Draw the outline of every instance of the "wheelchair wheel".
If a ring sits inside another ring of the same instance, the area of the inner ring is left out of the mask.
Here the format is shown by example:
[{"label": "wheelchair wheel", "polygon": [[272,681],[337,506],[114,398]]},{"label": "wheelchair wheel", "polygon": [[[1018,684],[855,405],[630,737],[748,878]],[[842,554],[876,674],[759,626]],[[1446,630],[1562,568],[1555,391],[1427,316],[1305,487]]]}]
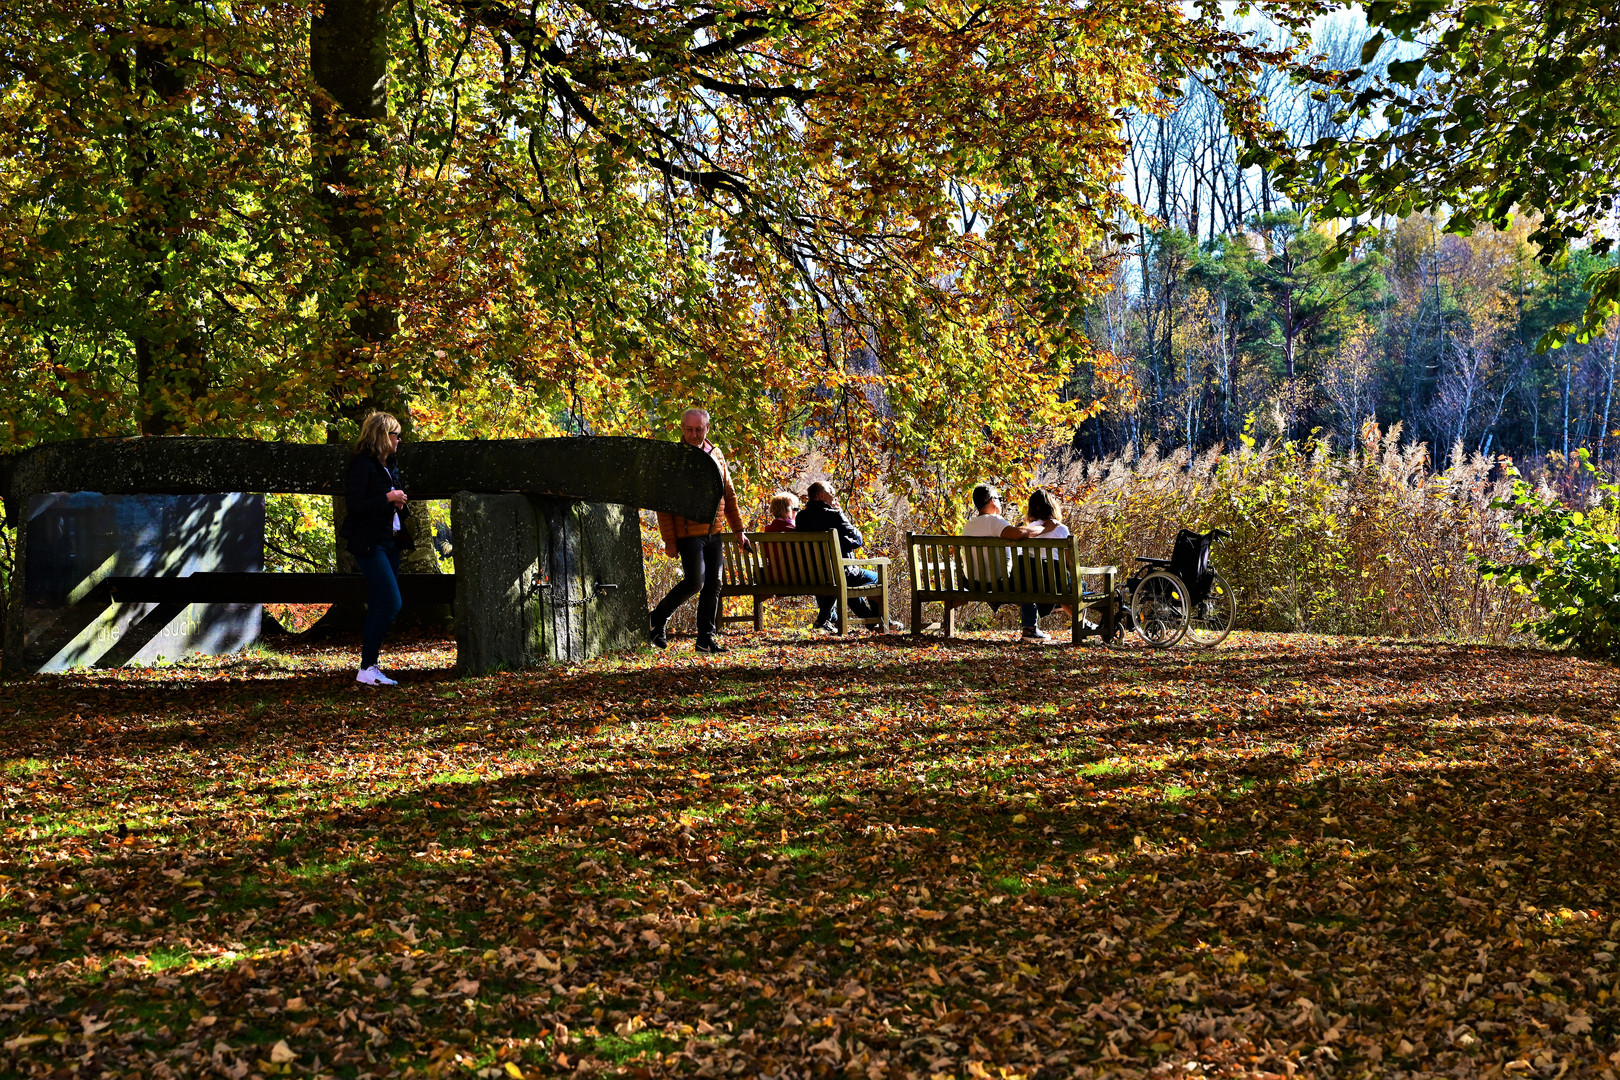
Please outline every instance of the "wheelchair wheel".
[{"label": "wheelchair wheel", "polygon": [[1214,572],[1208,596],[1189,613],[1187,636],[1189,643],[1198,648],[1213,648],[1227,637],[1235,621],[1235,601],[1229,585],[1218,572]]},{"label": "wheelchair wheel", "polygon": [[1172,646],[1181,639],[1186,632],[1188,624],[1187,590],[1179,577],[1169,571],[1157,570],[1143,577],[1132,597],[1130,614],[1136,633],[1149,645],[1162,648]]}]

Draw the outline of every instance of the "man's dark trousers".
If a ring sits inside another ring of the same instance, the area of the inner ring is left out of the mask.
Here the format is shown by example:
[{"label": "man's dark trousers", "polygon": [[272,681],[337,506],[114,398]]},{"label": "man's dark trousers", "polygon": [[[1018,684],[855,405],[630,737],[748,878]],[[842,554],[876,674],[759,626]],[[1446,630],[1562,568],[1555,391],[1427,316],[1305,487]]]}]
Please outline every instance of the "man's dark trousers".
[{"label": "man's dark trousers", "polygon": [[703,536],[682,537],[676,540],[677,553],[682,562],[683,578],[669,592],[653,611],[650,621],[655,629],[662,628],[676,609],[695,593],[699,593],[697,620],[698,636],[700,640],[713,638],[716,633],[722,565],[722,541],[719,533]]},{"label": "man's dark trousers", "polygon": [[[851,588],[879,584],[879,577],[874,571],[863,568],[845,568],[846,584]],[[850,602],[850,616],[857,618],[879,618],[880,614],[876,602],[868,597],[851,597]],[[832,617],[833,610],[838,601],[836,596],[817,597],[818,603],[817,625],[827,625]]]}]

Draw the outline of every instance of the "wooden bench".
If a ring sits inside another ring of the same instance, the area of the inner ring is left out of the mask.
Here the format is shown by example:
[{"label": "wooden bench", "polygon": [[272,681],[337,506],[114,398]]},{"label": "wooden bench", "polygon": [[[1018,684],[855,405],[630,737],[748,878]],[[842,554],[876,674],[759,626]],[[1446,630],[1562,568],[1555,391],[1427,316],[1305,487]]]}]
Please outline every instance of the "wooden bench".
[{"label": "wooden bench", "polygon": [[[724,536],[721,597],[753,597],[752,615],[719,617],[720,625],[752,621],[755,630],[763,630],[762,600],[771,597],[837,597],[837,632],[845,633],[850,622],[887,628],[889,608],[889,558],[849,559],[842,556],[836,532],[804,532],[747,533],[754,550],[744,552],[735,533]],[[857,619],[848,614],[851,597],[876,597],[881,616]],[[874,569],[879,579],[875,585],[850,586],[843,570],[847,567]]]},{"label": "wooden bench", "polygon": [[[1070,605],[1071,612],[1071,641],[1077,645],[1085,636],[1100,636],[1111,641],[1119,618],[1115,584],[1119,571],[1117,566],[1084,566],[1079,559],[1078,539],[1007,539],[907,533],[906,537],[911,589],[911,623],[913,635],[923,632],[922,606],[936,601],[945,607],[941,624],[945,638],[953,635],[955,609],[969,603]],[[1100,577],[1100,587],[1092,591],[1084,586],[1086,577]],[[1087,609],[1096,612],[1094,620],[1085,619]]]}]

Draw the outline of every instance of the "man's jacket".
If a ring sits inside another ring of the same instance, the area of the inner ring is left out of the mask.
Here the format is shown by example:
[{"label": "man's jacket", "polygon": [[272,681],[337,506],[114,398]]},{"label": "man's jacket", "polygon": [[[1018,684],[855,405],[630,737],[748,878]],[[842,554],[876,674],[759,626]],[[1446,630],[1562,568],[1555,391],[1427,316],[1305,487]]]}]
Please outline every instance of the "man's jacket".
[{"label": "man's jacket", "polygon": [[734,532],[741,533],[743,529],[734,488],[726,460],[718,447],[706,442],[703,448],[719,466],[723,487],[722,497],[713,515],[707,520],[696,520],[660,511],[657,515],[660,534],[668,552],[673,553],[676,539],[694,536],[706,536],[718,530],[721,514],[725,517]]},{"label": "man's jacket", "polygon": [[842,556],[848,558],[858,549],[864,546],[864,537],[842,509],[834,509],[819,500],[811,500],[796,515],[794,527],[795,532],[837,532]]}]

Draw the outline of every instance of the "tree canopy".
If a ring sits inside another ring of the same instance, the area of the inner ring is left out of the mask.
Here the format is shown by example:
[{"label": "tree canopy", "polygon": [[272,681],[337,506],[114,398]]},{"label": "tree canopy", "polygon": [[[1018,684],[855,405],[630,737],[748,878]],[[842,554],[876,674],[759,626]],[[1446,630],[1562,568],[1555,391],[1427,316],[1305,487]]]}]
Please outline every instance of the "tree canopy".
[{"label": "tree canopy", "polygon": [[708,403],[746,459],[780,462],[813,431],[835,471],[944,491],[973,471],[1017,475],[1047,428],[1074,421],[1090,404],[1057,393],[1068,371],[1094,356],[1077,316],[1109,268],[1102,243],[1138,212],[1118,191],[1126,112],[1168,108],[1162,91],[1196,67],[1220,90],[1234,124],[1255,120],[1245,90],[1262,65],[1286,57],[1177,4],[978,3],[508,4],[479,0],[331,0],[315,20],[300,3],[20,1],[0,14],[0,344],[13,359],[1,421],[13,445],[80,434],[249,431],[306,439],[370,406],[407,400],[425,432],[653,432],[693,401]]},{"label": "tree canopy", "polygon": [[[1361,68],[1333,74],[1302,68],[1304,76],[1323,84],[1322,96],[1337,96],[1344,112],[1383,121],[1356,138],[1329,136],[1312,142],[1305,157],[1289,160],[1274,148],[1258,157],[1284,166],[1294,184],[1327,213],[1346,218],[1445,210],[1448,230],[1464,236],[1480,224],[1505,229],[1517,214],[1530,215],[1535,225],[1527,237],[1547,264],[1562,263],[1572,245],[1585,240],[1599,257],[1609,252],[1614,239],[1602,230],[1615,211],[1613,178],[1620,169],[1620,16],[1607,4],[1558,0],[1379,0],[1366,6],[1369,25],[1378,28],[1362,48]],[[1620,304],[1620,270],[1596,269],[1586,284],[1591,298],[1579,320],[1562,323],[1543,338],[1543,345],[1559,345],[1573,332],[1588,341]],[[1365,67],[1394,41],[1419,42],[1416,54],[1387,64],[1387,76],[1367,80]],[[1370,227],[1364,223],[1348,236],[1340,252]]]}]

